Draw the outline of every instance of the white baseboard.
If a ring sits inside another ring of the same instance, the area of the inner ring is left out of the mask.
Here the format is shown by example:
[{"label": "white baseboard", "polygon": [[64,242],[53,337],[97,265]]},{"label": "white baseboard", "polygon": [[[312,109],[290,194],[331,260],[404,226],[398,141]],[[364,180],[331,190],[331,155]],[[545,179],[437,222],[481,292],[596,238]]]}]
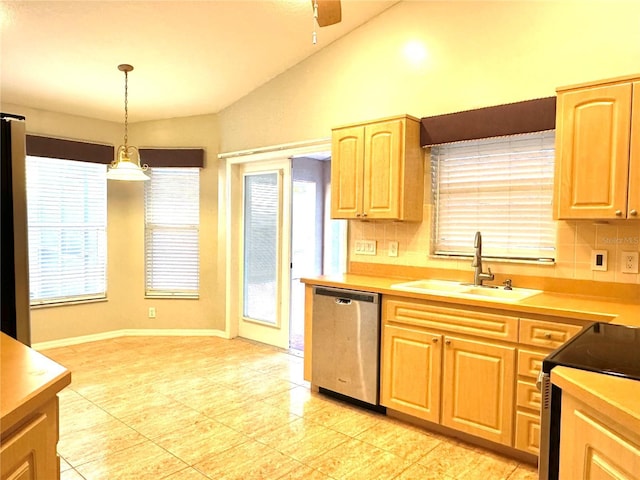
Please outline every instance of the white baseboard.
[{"label": "white baseboard", "polygon": [[30,346],[36,350],[42,350],[62,347],[109,339],[128,336],[208,336],[224,338],[230,338],[225,331],[214,329],[123,329],[88,335],[67,338],[49,341],[35,343]]}]

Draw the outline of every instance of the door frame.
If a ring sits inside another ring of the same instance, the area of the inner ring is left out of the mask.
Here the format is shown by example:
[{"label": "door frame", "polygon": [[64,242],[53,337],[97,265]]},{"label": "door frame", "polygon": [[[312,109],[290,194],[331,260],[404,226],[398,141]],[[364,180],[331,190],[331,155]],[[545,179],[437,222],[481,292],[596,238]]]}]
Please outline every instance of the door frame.
[{"label": "door frame", "polygon": [[[233,273],[230,283],[238,286],[234,300],[236,312],[235,316],[238,324],[238,334],[245,338],[283,348],[289,348],[289,299],[290,267],[291,187],[291,160],[285,159],[236,164],[238,182],[232,185],[231,196],[236,199],[235,205],[240,207],[234,216],[235,222],[232,239],[236,252],[229,260],[237,263],[238,267]],[[244,302],[244,284],[245,268],[244,259],[245,179],[249,176],[261,174],[275,174],[277,178],[278,200],[276,268],[276,315],[275,324],[245,317],[243,308]]]},{"label": "door frame", "polygon": [[[240,258],[242,245],[237,233],[242,230],[243,210],[243,201],[238,201],[237,193],[238,185],[242,185],[242,165],[278,160],[282,161],[287,160],[291,169],[291,157],[331,150],[331,144],[330,139],[322,139],[316,141],[282,145],[247,151],[242,151],[220,154],[218,159],[225,162],[224,167],[225,182],[220,186],[225,188],[219,194],[220,203],[219,214],[223,211],[225,217],[218,225],[224,225],[225,253],[224,263],[225,267],[225,337],[234,338],[238,336],[241,315],[242,275],[242,266],[236,261]],[[286,309],[286,317],[279,320],[280,325],[286,324],[287,334],[286,345],[279,344],[274,346],[288,349],[288,327],[290,305],[283,302],[289,302],[290,285],[286,285],[283,277],[283,287],[286,291],[286,295],[281,298],[282,304],[281,310]],[[289,257],[281,259],[282,267],[286,267],[286,279],[290,274],[290,254]],[[290,222],[290,197],[283,205],[283,210],[289,210],[287,214]],[[257,340],[268,344],[270,339]]]}]

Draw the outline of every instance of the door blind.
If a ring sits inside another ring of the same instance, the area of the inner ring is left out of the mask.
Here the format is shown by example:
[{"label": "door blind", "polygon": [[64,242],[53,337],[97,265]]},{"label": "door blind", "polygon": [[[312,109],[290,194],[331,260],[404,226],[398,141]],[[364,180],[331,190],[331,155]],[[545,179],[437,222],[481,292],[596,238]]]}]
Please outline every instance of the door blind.
[{"label": "door blind", "polygon": [[483,256],[498,258],[546,261],[553,261],[555,257],[555,225],[552,218],[552,203],[554,164],[554,146],[555,130],[535,133],[452,143],[432,147],[431,151],[434,204],[434,254],[439,255],[472,256],[475,231],[481,231],[483,239]]},{"label": "door blind", "polygon": [[87,162],[27,156],[26,162],[27,178],[30,296],[32,305],[47,304],[106,297],[106,165]]},{"label": "door blind", "polygon": [[172,168],[153,168],[149,169],[150,181],[145,182],[145,248],[146,296],[174,296],[197,297],[199,290],[199,168]]},{"label": "door blind", "polygon": [[279,281],[278,273],[280,242],[280,184],[278,172],[269,173],[249,174],[244,176],[244,266],[243,289],[243,316],[258,321],[278,325]]}]

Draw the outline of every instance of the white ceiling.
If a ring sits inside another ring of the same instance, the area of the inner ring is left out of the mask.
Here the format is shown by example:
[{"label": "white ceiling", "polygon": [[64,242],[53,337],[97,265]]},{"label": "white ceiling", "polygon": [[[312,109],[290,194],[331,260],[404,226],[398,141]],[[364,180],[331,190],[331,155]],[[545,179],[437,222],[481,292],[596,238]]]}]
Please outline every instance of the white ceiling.
[{"label": "white ceiling", "polygon": [[313,15],[311,0],[109,1],[38,1],[0,0],[0,98],[1,102],[114,121],[122,121],[124,114],[124,74],[116,68],[121,63],[133,64],[135,70],[129,74],[129,116],[131,122],[218,112],[265,83],[392,6],[398,0],[342,0],[342,23],[318,29],[318,44],[312,45]]}]

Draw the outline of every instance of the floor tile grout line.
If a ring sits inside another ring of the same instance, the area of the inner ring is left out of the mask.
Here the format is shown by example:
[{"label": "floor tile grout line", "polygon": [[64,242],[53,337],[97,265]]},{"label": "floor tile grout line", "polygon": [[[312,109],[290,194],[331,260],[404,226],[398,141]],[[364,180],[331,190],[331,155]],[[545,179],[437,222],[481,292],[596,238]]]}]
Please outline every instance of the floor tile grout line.
[{"label": "floor tile grout line", "polygon": [[[239,376],[246,375],[248,379],[252,373],[262,375],[266,378],[275,382],[288,382],[288,389],[281,392],[256,395],[256,400],[264,404],[269,408],[277,408],[280,406],[269,403],[268,399],[285,394],[299,387],[308,389],[309,385],[297,383],[293,373],[297,366],[292,367],[286,375],[287,367],[278,359],[274,360],[273,365],[269,365],[269,358],[263,362],[257,358],[261,351],[254,350],[249,352],[250,358],[246,365],[241,364],[237,367],[242,372]],[[409,461],[393,452],[366,440],[358,437],[366,432],[373,430],[377,426],[369,425],[363,431],[347,433],[340,430],[340,422],[328,424],[311,420],[304,410],[301,415],[293,411],[292,403],[288,408],[279,409],[288,413],[290,417],[297,417],[287,423],[299,420],[316,423],[324,428],[349,437],[331,449],[335,448],[350,440],[355,440],[363,444],[370,445],[398,458],[408,465],[400,473],[396,473],[393,478],[397,478],[413,465],[419,465],[418,461]],[[156,393],[171,401],[177,402],[205,418],[225,426],[242,436],[243,444],[249,441],[256,441],[269,449],[289,458],[291,461],[316,471],[320,471],[307,463],[316,456],[307,458],[302,461],[294,458],[257,436],[249,436],[242,431],[220,421],[217,417],[206,414],[200,408],[195,408],[179,399],[158,391]],[[134,431],[153,444],[159,447],[171,456],[187,465],[184,469],[193,468],[204,476],[208,477],[206,473],[196,468],[197,462],[191,462],[183,459],[158,443],[160,436],[144,434],[136,428],[124,421],[120,415],[116,415],[102,407],[94,397],[75,390],[74,394],[98,408]],[[217,361],[215,366],[223,371],[227,370],[242,361],[242,352],[232,349],[222,349],[234,357],[228,361]],[[242,382],[236,382],[231,375],[228,381],[222,383],[223,388],[241,392],[245,387],[242,383],[249,384],[249,380]],[[86,367],[92,365],[97,369],[109,369],[108,362],[100,360],[96,362],[87,362],[82,366]],[[134,365],[136,370],[142,370],[140,362],[127,363],[117,368],[124,371]],[[514,462],[511,470],[505,478],[514,477],[521,464]],[[421,459],[429,455],[438,446],[432,446],[429,450],[425,450]],[[331,404],[327,403],[318,409],[316,413],[321,410],[332,408]],[[377,422],[386,422],[386,417],[378,417]],[[122,342],[123,346],[132,346],[133,342]],[[67,461],[68,465],[79,474],[73,464]],[[172,374],[176,374],[176,369],[171,369],[166,372]],[[154,347],[151,351],[159,351],[159,347]],[[115,355],[110,350],[109,359],[113,354],[115,360]],[[265,351],[269,356],[274,353]],[[194,356],[196,362],[200,361]],[[151,345],[151,340],[146,345]],[[231,446],[226,451],[235,447]],[[217,454],[223,452],[218,450]],[[81,382],[80,387],[84,386]]]}]

